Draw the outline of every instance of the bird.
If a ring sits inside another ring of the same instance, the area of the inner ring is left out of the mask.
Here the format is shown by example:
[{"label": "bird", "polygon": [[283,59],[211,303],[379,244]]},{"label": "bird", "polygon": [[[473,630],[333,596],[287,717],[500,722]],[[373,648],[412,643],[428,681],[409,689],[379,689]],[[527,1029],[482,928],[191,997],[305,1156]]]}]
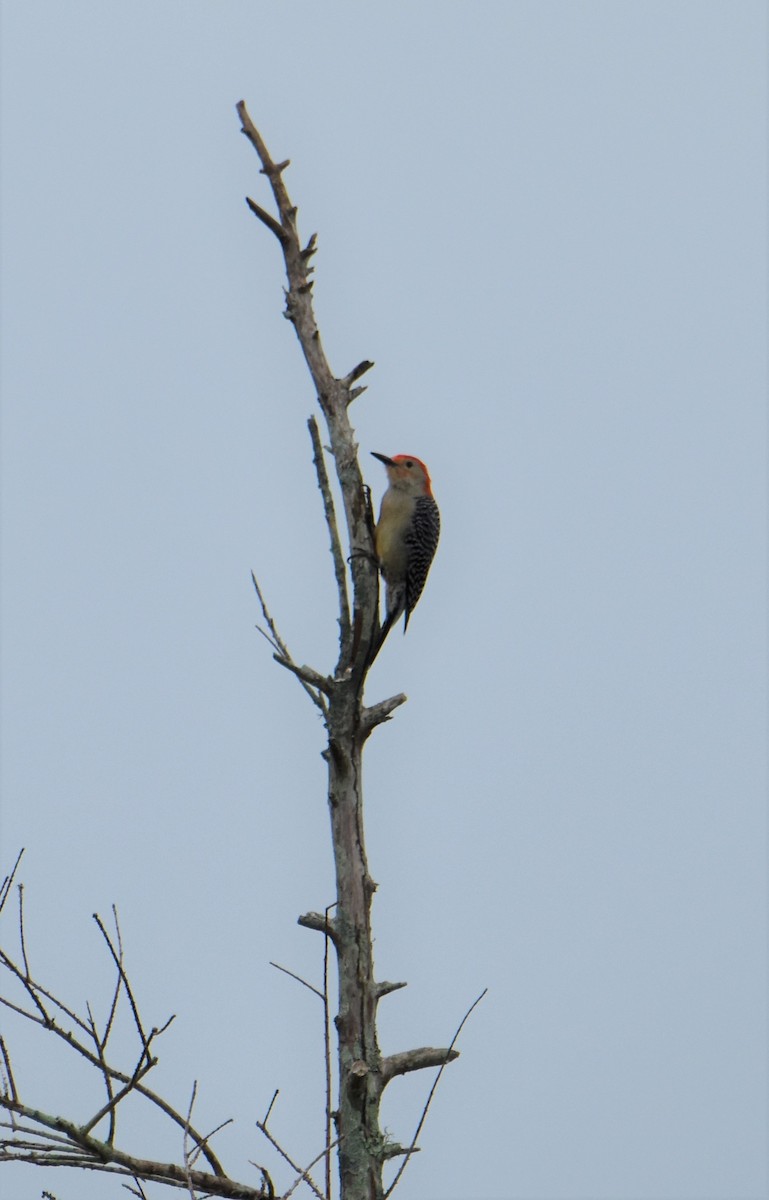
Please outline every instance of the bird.
[{"label": "bird", "polygon": [[421,595],[438,543],[440,531],[440,516],[437,504],[432,494],[430,475],[424,462],[412,455],[401,454],[391,457],[372,451],[373,456],[384,464],[389,485],[382,498],[379,519],[375,527],[375,548],[380,569],[386,583],[386,614],[371,659],[376,656],[388,633],[403,614],[405,632],[411,615]]}]

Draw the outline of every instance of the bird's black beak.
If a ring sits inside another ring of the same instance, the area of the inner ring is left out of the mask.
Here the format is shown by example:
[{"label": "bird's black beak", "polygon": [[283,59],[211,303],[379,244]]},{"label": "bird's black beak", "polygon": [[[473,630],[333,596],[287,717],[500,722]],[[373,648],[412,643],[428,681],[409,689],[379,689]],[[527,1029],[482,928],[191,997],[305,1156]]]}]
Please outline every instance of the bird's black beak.
[{"label": "bird's black beak", "polygon": [[376,458],[380,461],[386,466],[394,466],[392,458],[377,452],[371,452],[372,456]]}]

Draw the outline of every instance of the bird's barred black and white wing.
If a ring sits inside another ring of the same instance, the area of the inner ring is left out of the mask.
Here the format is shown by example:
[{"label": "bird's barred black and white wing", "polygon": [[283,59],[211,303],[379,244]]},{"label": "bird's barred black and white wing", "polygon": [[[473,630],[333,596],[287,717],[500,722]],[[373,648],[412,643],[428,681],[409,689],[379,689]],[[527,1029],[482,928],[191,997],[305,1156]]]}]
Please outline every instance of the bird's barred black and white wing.
[{"label": "bird's barred black and white wing", "polygon": [[440,532],[440,516],[438,507],[432,496],[423,495],[416,499],[412,523],[405,539],[409,548],[406,586],[404,632],[407,627],[409,618],[421,595],[437,548]]}]

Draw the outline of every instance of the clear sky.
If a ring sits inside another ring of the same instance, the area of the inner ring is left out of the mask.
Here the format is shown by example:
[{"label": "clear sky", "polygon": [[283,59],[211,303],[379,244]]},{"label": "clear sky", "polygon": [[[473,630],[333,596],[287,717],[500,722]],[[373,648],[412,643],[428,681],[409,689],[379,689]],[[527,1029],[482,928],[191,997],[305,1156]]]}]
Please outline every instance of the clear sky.
[{"label": "clear sky", "polygon": [[[364,357],[377,362],[352,416],[376,499],[385,477],[369,451],[414,453],[429,463],[443,517],[442,545],[406,638],[393,635],[370,677],[370,701],[404,690],[410,702],[374,737],[366,759],[366,813],[379,976],[410,983],[381,1004],[383,1051],[447,1043],[469,1003],[488,985],[441,1085],[399,1200],[755,1200],[766,1195],[766,815],[765,798],[766,16],[754,0],[404,4],[8,0],[3,6],[3,871],[25,845],[28,936],[35,969],[74,1004],[103,1003],[111,976],[90,915],[118,904],[131,973],[149,1025],[175,1012],[154,1085],[185,1109],[196,1078],[200,1127],[236,1119],[216,1140],[229,1173],[256,1183],[249,1159],[275,1165],[254,1124],[281,1088],[271,1124],[298,1160],[309,1161],[323,1144],[321,1016],[316,998],[268,965],[271,959],[319,983],[322,938],[295,925],[297,915],[333,901],[320,722],[297,683],[271,661],[249,579],[254,567],[294,657],[327,671],[335,660],[335,589],[305,423],[315,399],[283,306],[279,249],[243,203],[269,196],[233,107],[242,97],[287,174],[304,236],[318,231],[316,307],[333,369],[342,375]],[[24,1100],[86,1118],[102,1101],[79,1071],[47,1067],[40,1045],[3,1018]],[[12,1200],[119,1197],[117,1182],[4,1168]],[[431,1079],[426,1074],[391,1085],[383,1117],[394,1139],[409,1141]],[[139,1154],[178,1155],[177,1137],[158,1138],[137,1111],[125,1145]]]}]

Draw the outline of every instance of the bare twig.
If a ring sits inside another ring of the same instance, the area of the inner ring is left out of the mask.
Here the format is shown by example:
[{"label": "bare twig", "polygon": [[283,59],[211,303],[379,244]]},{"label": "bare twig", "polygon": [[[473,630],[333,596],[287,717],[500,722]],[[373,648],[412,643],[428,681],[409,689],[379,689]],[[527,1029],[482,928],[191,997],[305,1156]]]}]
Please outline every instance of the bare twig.
[{"label": "bare twig", "polygon": [[324,459],[317,421],[313,416],[307,421],[313,447],[314,462],[324,506],[324,512],[330,540],[339,601],[340,621],[340,630],[342,646],[342,657],[346,658],[349,653],[349,644],[351,636],[350,610],[347,589],[347,577],[344,558],[338,528],[334,503]]},{"label": "bare twig", "polygon": [[369,360],[364,360],[355,366],[342,381],[348,388],[368,371],[373,368],[375,364]]},{"label": "bare twig", "polygon": [[197,1091],[197,1081],[195,1080],[193,1084],[190,1101],[188,1107],[183,1138],[183,1153],[184,1165],[187,1175],[188,1188],[190,1195],[190,1200],[196,1200],[194,1185],[192,1184],[191,1173],[194,1159],[199,1152],[199,1145],[195,1151],[191,1151],[189,1145],[189,1132],[191,1125],[191,1118]]},{"label": "bare twig", "polygon": [[15,863],[9,875],[4,878],[0,890],[0,913],[1,913],[13,886],[13,882],[22,857],[24,853],[24,847],[19,852]]},{"label": "bare twig", "polygon": [[[106,1023],[102,1046],[106,1048],[116,1014],[122,979],[119,971],[108,1017]],[[112,908],[118,946],[118,950],[121,963],[123,959],[123,953],[122,938],[118,920],[116,906],[113,904]]]},{"label": "bare twig", "polygon": [[[330,1197],[324,1198],[309,1175],[309,1170],[326,1152],[325,1148],[304,1171],[294,1162],[268,1129],[267,1123],[280,1091],[276,1089],[273,1095],[264,1118],[261,1122],[257,1121],[256,1126],[295,1172],[299,1172],[299,1179],[292,1189],[292,1192],[299,1182],[305,1181],[315,1193],[319,1200],[330,1200]],[[293,976],[300,982],[305,982],[297,976]]]},{"label": "bare twig", "polygon": [[265,1168],[252,1160],[249,1160],[250,1164],[260,1171],[262,1178],[263,1186],[265,1193],[265,1200],[275,1200],[275,1193],[274,1186],[269,1174]]},{"label": "bare twig", "polygon": [[255,575],[252,569],[251,575],[252,580],[269,633],[268,640],[281,655],[289,661],[293,661],[292,657],[286,645],[281,638],[273,619],[266,605],[265,599]]},{"label": "bare twig", "polygon": [[[300,1177],[300,1182],[305,1181],[319,1200],[326,1200],[318,1188],[309,1174],[309,1167],[304,1171],[295,1163],[268,1129],[265,1123],[261,1122],[257,1122],[257,1127],[281,1156],[289,1165],[293,1171],[299,1173]],[[325,1150],[312,1162],[315,1162],[325,1154]]]},{"label": "bare twig", "polygon": [[[114,962],[126,993],[144,1054],[149,1063],[150,1057],[149,1047],[154,1031],[148,1038],[144,1031],[137,1005],[124,969],[122,959],[122,945],[118,944],[118,950],[114,947],[111,939],[99,915],[94,912],[93,918],[104,938]],[[117,911],[113,905],[113,914],[117,926]]]},{"label": "bare twig", "polygon": [[[304,249],[301,252],[301,257],[306,261],[317,252],[317,233],[313,233]],[[313,268],[308,268],[308,272]]]},{"label": "bare twig", "polygon": [[126,1190],[139,1197],[139,1200],[148,1200],[148,1199],[139,1179],[137,1178],[133,1178],[137,1188],[133,1188],[126,1184],[122,1185]]},{"label": "bare twig", "polygon": [[24,907],[23,903],[24,889],[24,885],[19,882],[18,889],[18,895],[19,901],[18,906],[19,928],[19,939],[25,976],[26,978],[30,978],[30,971],[26,947],[25,931],[24,926]]},{"label": "bare twig", "polygon": [[[197,1081],[194,1081],[190,1102],[188,1108],[184,1135],[183,1150],[185,1166],[189,1169],[193,1167],[200,1156],[206,1149],[211,1138],[224,1128],[233,1123],[231,1117],[220,1123],[201,1139],[193,1132],[191,1124],[192,1112],[197,1094]],[[192,1200],[196,1200],[192,1183],[190,1183],[190,1189]]]},{"label": "bare twig", "polygon": [[[9,1097],[14,1104],[18,1102],[18,1095],[13,1074],[9,1053],[3,1037],[0,1035],[0,1055],[2,1056],[7,1084],[7,1089]],[[6,1088],[3,1088],[4,1093]]]},{"label": "bare twig", "polygon": [[[445,1067],[451,1059],[447,1056],[446,1060],[441,1064],[434,1080],[426,1101],[419,1121],[406,1155],[389,1187],[383,1196],[385,1200],[391,1195],[399,1181],[411,1156],[417,1149],[416,1142],[424,1125],[430,1105]],[[461,1021],[452,1039],[448,1052],[450,1056],[463,1027],[473,1011],[487,993],[488,989],[486,987],[470,1006]]]},{"label": "bare twig", "polygon": [[[107,1112],[110,1118],[108,1132],[105,1140],[111,1145],[114,1141],[116,1130],[116,1103],[114,1099],[114,1091],[106,1062],[105,1055],[106,1040],[100,1039],[92,1012],[89,1003],[86,1004],[93,1040],[97,1050],[108,1100],[105,1106],[91,1123],[86,1132],[89,1132]],[[120,975],[118,974],[117,987],[121,985]]]},{"label": "bare twig", "polygon": [[272,656],[278,664],[287,669],[298,677],[300,681],[326,694],[330,694],[332,684],[328,677],[322,675],[306,665],[299,665],[286,658],[282,654],[276,653]]},{"label": "bare twig", "polygon": [[[269,962],[271,966],[295,980],[322,1000],[324,1015],[324,1054],[326,1101],[325,1106],[325,1136],[326,1148],[309,1165],[308,1170],[321,1158],[325,1156],[326,1186],[326,1200],[331,1200],[331,1150],[336,1143],[331,1138],[331,1092],[332,1086],[331,1069],[330,1017],[328,987],[329,947],[329,940],[327,936],[324,946],[323,992],[294,972],[273,961]],[[278,1093],[277,1089],[262,1124],[266,1126],[268,1117]],[[304,1178],[303,1173],[282,1200],[290,1195]],[[324,912],[328,923],[330,909],[336,906],[331,904]]]},{"label": "bare twig", "polygon": [[323,993],[317,988],[304,979],[288,969],[275,962],[271,961],[270,965],[294,979],[323,1000],[324,998]]},{"label": "bare twig", "polygon": [[38,1011],[38,1016],[27,1012],[4,997],[0,996],[0,1002],[9,1008],[25,1016],[29,1019],[46,1027],[55,1027],[54,1023],[37,993],[46,994],[41,990],[32,985],[29,976],[16,965],[7,953],[0,948],[0,962],[22,985]]},{"label": "bare twig", "polygon": [[203,1145],[208,1143],[212,1137],[213,1137],[222,1130],[232,1124],[234,1124],[234,1118],[228,1118],[221,1122],[206,1134],[203,1139],[202,1143],[198,1143],[198,1152],[201,1150]]},{"label": "bare twig", "polygon": [[91,1132],[108,1113],[111,1118],[110,1129],[106,1140],[108,1144],[112,1144],[114,1140],[114,1117],[117,1106],[136,1086],[140,1079],[152,1069],[154,1062],[145,1063],[129,1080],[127,1084],[116,1093],[112,1094],[112,1088],[108,1065],[104,1061],[103,1070],[107,1083],[110,1099],[92,1118],[81,1127],[83,1132],[87,1134]]},{"label": "bare twig", "polygon": [[269,213],[256,203],[250,197],[246,197],[246,202],[249,208],[278,238],[283,245],[288,241],[288,236],[279,223]]},{"label": "bare twig", "polygon": [[[0,1121],[0,1128],[12,1129],[17,1136],[13,1143],[14,1148],[21,1146],[33,1147],[39,1142],[43,1144],[49,1143],[57,1150],[73,1150],[70,1139],[62,1135],[57,1134],[45,1129],[39,1129],[34,1126],[23,1125],[16,1117],[14,1112],[10,1112],[11,1121]],[[24,1135],[32,1139],[37,1139],[37,1142],[22,1142],[22,1136]]]},{"label": "bare twig", "polygon": [[[324,1014],[324,1044],[326,1107],[325,1118],[325,1138],[327,1146],[325,1154],[325,1171],[326,1193],[327,1200],[331,1200],[331,1142],[332,1120],[332,1085],[331,1062],[330,1008],[329,995],[329,958],[330,940],[328,935],[324,940],[323,996]],[[337,905],[333,904],[325,908],[326,925],[328,926],[330,910]]]},{"label": "bare twig", "polygon": [[[294,673],[313,702],[325,716],[327,712],[327,706],[319,690],[328,690],[328,680],[310,668],[301,668],[296,665],[286,645],[282,639],[267,606],[262,592],[253,570],[251,574],[253,583],[269,633],[257,626],[258,631],[270,642],[276,652],[274,656],[279,663]],[[312,677],[313,683],[309,682]]]},{"label": "bare twig", "polygon": [[[309,1163],[307,1167],[298,1177],[290,1188],[284,1194],[280,1200],[288,1200],[299,1185],[303,1182],[310,1182],[308,1173],[315,1164],[325,1156],[330,1162],[330,1152],[338,1145],[339,1139],[335,1139],[327,1144],[321,1152]],[[330,1182],[327,1187],[325,1200],[330,1200],[331,1196],[330,1187]]]}]

